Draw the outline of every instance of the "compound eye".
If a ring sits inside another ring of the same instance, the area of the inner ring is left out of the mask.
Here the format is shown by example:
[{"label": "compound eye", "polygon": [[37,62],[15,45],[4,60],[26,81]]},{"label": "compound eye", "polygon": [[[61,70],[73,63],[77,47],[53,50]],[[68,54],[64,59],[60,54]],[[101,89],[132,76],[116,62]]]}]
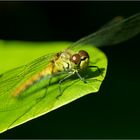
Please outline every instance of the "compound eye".
[{"label": "compound eye", "polygon": [[72,60],[70,61],[76,64],[79,64],[81,60],[80,55],[78,54],[74,54],[75,55],[72,55],[70,60]]},{"label": "compound eye", "polygon": [[81,60],[86,60],[84,59],[89,58],[89,56],[87,52],[83,50],[80,50],[78,54],[80,55]]}]

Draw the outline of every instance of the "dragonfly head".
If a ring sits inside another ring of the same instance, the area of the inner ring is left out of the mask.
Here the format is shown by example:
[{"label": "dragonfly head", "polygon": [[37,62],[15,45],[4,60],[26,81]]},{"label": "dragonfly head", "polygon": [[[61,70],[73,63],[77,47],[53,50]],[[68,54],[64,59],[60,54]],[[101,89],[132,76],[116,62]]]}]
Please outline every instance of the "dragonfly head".
[{"label": "dragonfly head", "polygon": [[77,53],[72,55],[70,59],[71,62],[74,63],[75,66],[80,69],[83,69],[87,67],[89,63],[89,56],[87,52],[83,50],[81,50]]}]

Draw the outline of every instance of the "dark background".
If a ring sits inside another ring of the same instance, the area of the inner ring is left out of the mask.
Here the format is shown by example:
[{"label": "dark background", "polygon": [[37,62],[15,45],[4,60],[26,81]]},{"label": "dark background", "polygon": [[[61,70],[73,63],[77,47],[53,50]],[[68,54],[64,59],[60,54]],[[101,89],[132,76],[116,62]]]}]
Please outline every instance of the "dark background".
[{"label": "dark background", "polygon": [[[106,54],[108,58],[108,68],[107,75],[103,83],[99,92],[95,94],[91,94],[75,101],[52,112],[8,131],[0,135],[0,138],[140,138],[140,86],[139,82],[140,74],[139,75],[140,69],[139,55],[140,49],[140,35],[130,40],[121,44],[110,47],[101,48]],[[74,41],[95,31],[101,26],[114,17],[119,15],[127,17],[132,15],[140,11],[140,2],[0,2],[0,38],[6,40],[44,41]]]}]

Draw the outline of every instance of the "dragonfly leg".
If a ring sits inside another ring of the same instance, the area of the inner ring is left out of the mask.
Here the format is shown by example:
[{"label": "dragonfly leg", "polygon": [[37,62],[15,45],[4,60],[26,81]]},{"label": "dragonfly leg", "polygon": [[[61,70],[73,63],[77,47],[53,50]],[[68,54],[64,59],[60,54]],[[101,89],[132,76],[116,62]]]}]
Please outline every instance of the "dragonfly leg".
[{"label": "dragonfly leg", "polygon": [[77,70],[76,72],[75,72],[82,82],[83,81],[85,84],[86,82],[86,81],[84,77],[81,77],[81,76]]},{"label": "dragonfly leg", "polygon": [[61,89],[61,85],[63,81],[64,81],[74,74],[76,72],[73,72],[71,73],[62,79],[60,80],[58,84],[59,84],[58,91],[59,89],[59,95],[55,98],[59,98],[63,93]]},{"label": "dragonfly leg", "polygon": [[47,94],[50,83],[51,83],[52,77],[50,77],[48,83],[45,88],[45,93],[43,94],[44,95],[36,99],[37,102],[45,98]]}]

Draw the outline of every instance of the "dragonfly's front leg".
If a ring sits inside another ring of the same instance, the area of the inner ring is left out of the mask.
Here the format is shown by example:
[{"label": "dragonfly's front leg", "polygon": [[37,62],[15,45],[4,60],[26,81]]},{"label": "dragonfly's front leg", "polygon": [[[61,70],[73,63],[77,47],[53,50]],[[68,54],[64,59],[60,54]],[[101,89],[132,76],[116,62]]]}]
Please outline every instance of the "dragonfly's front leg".
[{"label": "dragonfly's front leg", "polygon": [[78,71],[75,71],[75,72],[82,82],[83,81],[85,84],[86,82],[86,81],[84,77],[81,77],[81,76]]},{"label": "dragonfly's front leg", "polygon": [[85,84],[86,82],[85,78],[81,77],[81,76],[77,70],[70,72],[69,75],[68,75],[62,79],[60,80],[58,84],[59,84],[58,91],[59,89],[58,93],[59,91],[59,95],[56,97],[59,98],[63,93],[61,89],[61,86],[62,82],[69,78],[71,76],[75,74],[78,74],[76,75],[80,78],[81,82],[82,80]]}]

